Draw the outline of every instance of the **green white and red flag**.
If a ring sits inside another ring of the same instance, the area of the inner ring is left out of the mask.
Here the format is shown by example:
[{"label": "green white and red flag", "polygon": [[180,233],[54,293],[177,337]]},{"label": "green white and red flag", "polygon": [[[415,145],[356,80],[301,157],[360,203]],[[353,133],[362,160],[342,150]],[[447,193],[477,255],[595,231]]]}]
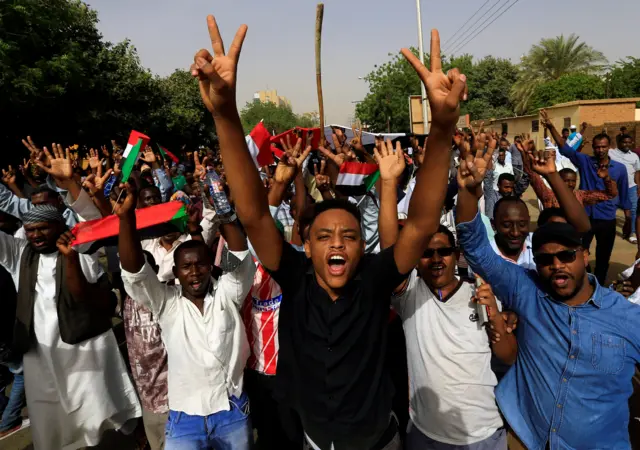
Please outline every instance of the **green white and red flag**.
[{"label": "green white and red flag", "polygon": [[[172,231],[185,232],[188,220],[188,214],[184,203],[180,201],[173,201],[136,210],[136,224],[142,240],[165,235]],[[119,219],[115,214],[103,218],[76,224],[72,230],[74,237],[72,244],[77,251],[83,253],[92,253],[101,247],[116,244],[120,225]]]},{"label": "green white and red flag", "polygon": [[164,160],[169,159],[171,159],[175,164],[179,163],[179,159],[172,153],[164,147],[159,144],[157,144],[160,153]]},{"label": "green white and red flag", "polygon": [[140,152],[142,150],[146,147],[150,139],[149,137],[139,132],[132,130],[128,140],[128,142],[123,154],[124,161],[122,164],[122,183],[127,181],[134,167]]}]

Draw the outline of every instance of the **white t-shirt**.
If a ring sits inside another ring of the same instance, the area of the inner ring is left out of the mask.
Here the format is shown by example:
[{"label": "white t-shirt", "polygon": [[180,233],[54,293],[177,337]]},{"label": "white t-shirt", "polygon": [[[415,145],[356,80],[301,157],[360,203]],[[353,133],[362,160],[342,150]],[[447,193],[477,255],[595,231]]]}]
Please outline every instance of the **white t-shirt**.
[{"label": "white t-shirt", "polygon": [[494,190],[498,192],[498,181],[501,174],[508,173],[514,175],[513,165],[509,162],[505,161],[504,165],[496,162],[494,165]]},{"label": "white t-shirt", "polygon": [[504,425],[495,402],[494,389],[497,384],[497,379],[491,368],[492,353],[488,336],[477,320],[476,307],[471,300],[474,290],[473,284],[462,282],[446,302],[441,302],[414,270],[404,293],[392,298],[392,304],[402,319],[406,340],[410,389],[410,416],[413,423],[423,434],[439,442],[454,445],[467,445],[483,441]]},{"label": "white t-shirt", "polygon": [[636,186],[635,179],[635,173],[640,170],[640,158],[635,153],[631,151],[625,152],[616,148],[616,149],[609,150],[608,154],[611,160],[618,162],[624,165],[627,171],[628,177],[628,183],[630,188]]}]

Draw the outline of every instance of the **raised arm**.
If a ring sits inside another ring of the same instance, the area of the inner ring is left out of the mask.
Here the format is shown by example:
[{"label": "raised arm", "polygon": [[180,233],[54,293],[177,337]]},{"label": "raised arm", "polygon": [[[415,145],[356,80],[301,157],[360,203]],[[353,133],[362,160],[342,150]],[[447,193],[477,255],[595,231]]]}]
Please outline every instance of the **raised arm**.
[{"label": "raised arm", "polygon": [[119,203],[115,208],[115,212],[119,219],[119,231],[118,248],[122,269],[131,273],[138,273],[142,268],[145,263],[145,260],[139,235],[136,229],[136,223],[135,206],[137,202],[137,192],[133,184],[128,183],[120,185],[120,189],[125,189],[126,196],[123,202]]},{"label": "raised arm", "polygon": [[151,268],[146,262],[143,252],[139,235],[136,229],[136,221],[135,208],[137,201],[137,191],[132,183],[120,184],[120,189],[124,189],[126,194],[125,200],[115,206],[115,213],[118,217],[120,226],[119,230],[118,249],[122,270],[122,277],[126,291],[134,301],[141,304],[150,309],[158,318],[165,313],[166,309],[176,308],[175,302],[166,302],[170,297],[172,289],[176,289],[160,282]]},{"label": "raised arm", "polygon": [[489,242],[485,228],[478,211],[478,201],[482,194],[481,187],[489,162],[492,157],[492,150],[483,155],[482,151],[478,151],[475,157],[469,154],[465,160],[461,160],[457,177],[459,185],[459,192],[456,218],[458,238],[462,249],[471,269],[489,283],[506,308],[513,309],[518,313],[518,288],[527,281],[525,269],[505,260],[494,251]]},{"label": "raised arm", "polygon": [[405,163],[404,154],[399,142],[396,143],[395,153],[391,143],[388,139],[386,143],[379,143],[374,150],[375,159],[379,166],[381,182],[380,191],[379,229],[380,245],[381,249],[385,249],[395,244],[398,237],[398,212],[397,199],[398,179],[402,174],[405,168]]},{"label": "raised arm", "polygon": [[542,119],[542,123],[544,128],[549,130],[559,149],[565,146],[566,142],[565,140],[557,130],[554,125],[550,119],[546,110],[542,109],[541,108],[540,113]]},{"label": "raised arm", "polygon": [[21,220],[23,214],[29,211],[33,206],[30,200],[28,199],[18,197],[18,196],[3,184],[0,183],[0,210]]},{"label": "raised arm", "polygon": [[198,77],[201,95],[204,103],[214,118],[220,146],[220,151],[226,169],[227,181],[234,198],[236,212],[248,235],[263,266],[269,270],[278,270],[281,258],[283,240],[270,214],[266,191],[261,181],[248,149],[236,104],[237,65],[248,26],[242,25],[237,32],[227,55],[215,18],[210,15],[207,19],[213,54],[203,49],[196,53],[191,69],[192,75]]},{"label": "raised arm", "polygon": [[533,170],[546,178],[559,204],[566,216],[568,223],[575,227],[578,232],[583,233],[588,233],[591,229],[590,221],[583,206],[579,202],[574,194],[564,182],[558,173],[555,163],[555,151],[536,151],[533,147],[530,156]]},{"label": "raised arm", "polygon": [[70,230],[60,236],[56,244],[59,252],[64,256],[65,271],[66,277],[66,285],[73,299],[78,302],[85,301],[90,301],[97,306],[107,315],[113,314],[115,309],[116,303],[114,295],[107,289],[99,284],[93,284],[88,281],[83,272],[79,254],[73,249],[72,244],[74,237]]},{"label": "raised arm", "polygon": [[399,273],[408,273],[417,264],[427,245],[430,238],[437,230],[445,198],[451,154],[451,141],[460,112],[460,101],[467,98],[466,76],[462,74],[456,69],[452,69],[447,74],[443,73],[440,52],[440,39],[438,31],[434,29],[431,33],[431,70],[427,69],[417,57],[408,49],[402,49],[402,53],[417,72],[427,90],[432,113],[432,123],[429,137],[427,141],[424,160],[418,171],[417,180],[409,206],[408,218],[394,248],[394,256]]}]

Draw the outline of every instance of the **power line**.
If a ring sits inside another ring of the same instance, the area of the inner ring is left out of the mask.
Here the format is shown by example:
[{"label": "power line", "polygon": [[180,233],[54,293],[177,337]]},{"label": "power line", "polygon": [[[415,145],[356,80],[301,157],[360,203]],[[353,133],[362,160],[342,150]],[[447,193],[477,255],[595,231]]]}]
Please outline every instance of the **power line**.
[{"label": "power line", "polygon": [[516,0],[512,3],[490,22],[485,26],[481,28],[472,36],[463,43],[458,45],[454,50],[449,53],[453,54],[455,51],[459,51],[464,47],[483,31],[485,30],[498,19],[508,11],[516,4],[521,0]]},{"label": "power line", "polygon": [[463,23],[461,27],[457,29],[454,33],[448,40],[448,41],[452,41],[457,34],[476,16],[485,5],[491,1],[492,0],[486,0],[484,4],[469,17],[465,23]]},{"label": "power line", "polygon": [[[480,26],[483,24],[483,19],[497,7],[498,7],[498,10],[510,1],[508,0],[498,0],[483,14],[477,18],[475,22],[470,25],[466,30],[453,41],[447,44],[445,48],[449,49],[453,48],[463,41]],[[451,53],[448,49],[445,53]]]}]

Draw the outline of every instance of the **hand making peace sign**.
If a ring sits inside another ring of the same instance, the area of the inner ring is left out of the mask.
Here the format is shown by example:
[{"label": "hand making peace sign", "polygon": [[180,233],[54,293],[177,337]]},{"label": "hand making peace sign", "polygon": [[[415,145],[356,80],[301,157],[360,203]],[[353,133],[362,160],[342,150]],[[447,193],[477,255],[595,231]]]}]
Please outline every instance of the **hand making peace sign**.
[{"label": "hand making peace sign", "polygon": [[247,25],[241,25],[236,34],[227,54],[225,53],[224,44],[214,16],[208,15],[207,21],[213,52],[213,57],[208,50],[203,49],[197,52],[194,58],[194,63],[191,67],[191,72],[194,77],[198,76],[201,96],[206,107],[214,116],[219,114],[224,108],[236,108],[235,94],[236,90],[237,66],[243,43],[248,29]]},{"label": "hand making peace sign", "polygon": [[466,75],[460,73],[458,69],[451,69],[445,74],[442,70],[439,30],[433,29],[431,33],[431,49],[430,54],[431,70],[427,69],[423,64],[409,49],[403,48],[401,52],[418,74],[426,88],[432,114],[432,125],[441,127],[448,132],[453,130],[460,116],[460,101],[467,99]]}]

